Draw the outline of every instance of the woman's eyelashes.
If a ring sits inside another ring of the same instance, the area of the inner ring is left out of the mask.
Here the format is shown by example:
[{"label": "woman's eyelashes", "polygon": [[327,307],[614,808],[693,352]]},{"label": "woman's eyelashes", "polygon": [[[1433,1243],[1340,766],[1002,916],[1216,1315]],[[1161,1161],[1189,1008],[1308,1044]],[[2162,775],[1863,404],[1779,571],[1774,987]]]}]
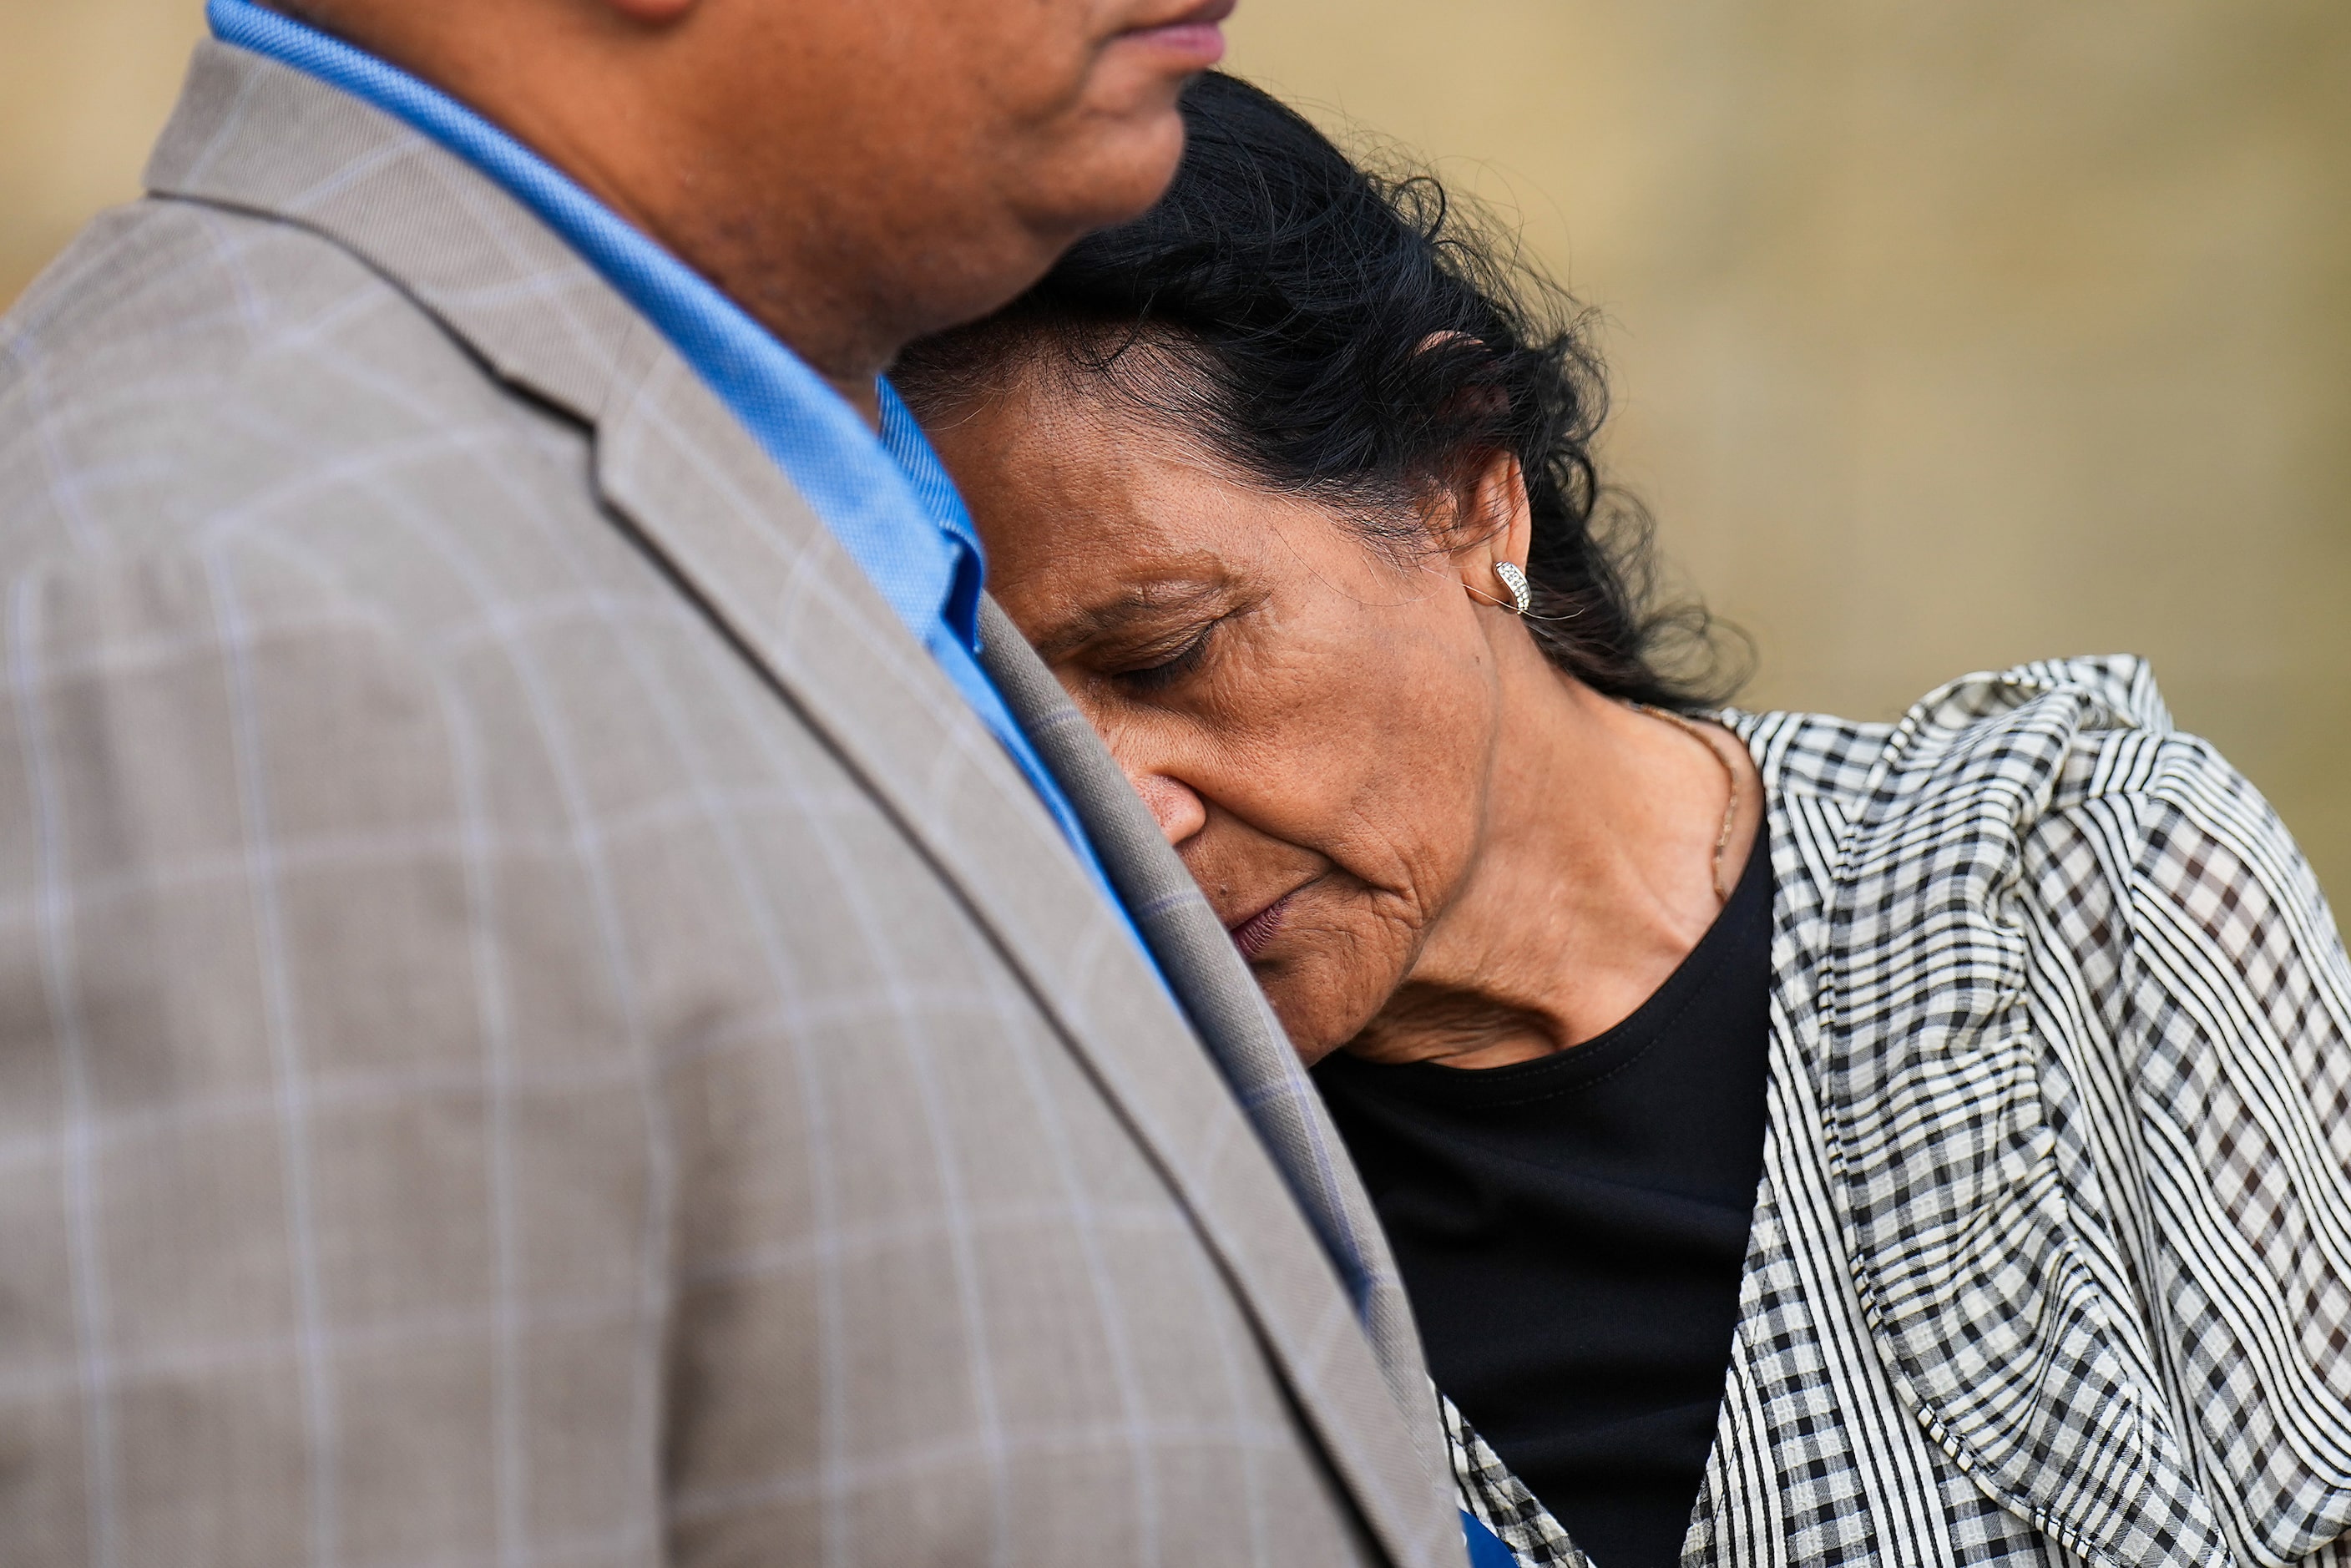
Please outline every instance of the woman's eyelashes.
[{"label": "woman's eyelashes", "polygon": [[1222,622],[1222,617],[1203,626],[1166,655],[1154,658],[1146,653],[1144,661],[1112,672],[1112,678],[1129,691],[1147,695],[1166,691],[1197,672],[1206,662],[1214,637]]}]

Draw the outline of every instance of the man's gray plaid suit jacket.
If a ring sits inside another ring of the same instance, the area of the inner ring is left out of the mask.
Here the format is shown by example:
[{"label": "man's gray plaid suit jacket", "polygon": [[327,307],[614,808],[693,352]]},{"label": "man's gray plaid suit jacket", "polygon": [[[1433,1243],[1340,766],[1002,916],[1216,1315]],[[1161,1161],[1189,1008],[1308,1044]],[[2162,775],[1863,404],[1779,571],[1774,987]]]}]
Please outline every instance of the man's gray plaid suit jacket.
[{"label": "man's gray plaid suit jacket", "polygon": [[[1068,781],[1211,1048],[1204,1051],[996,743],[776,469],[663,340],[548,231],[472,170],[373,110],[293,72],[207,44],[150,172],[151,199],[100,219],[0,328],[0,1561],[15,1565],[915,1564],[1458,1564],[1462,1553],[1429,1400],[1389,1262],[1303,1080],[1222,935],[1100,749],[998,618],[990,658]],[[1324,1242],[1365,1266],[1344,1284]]]}]

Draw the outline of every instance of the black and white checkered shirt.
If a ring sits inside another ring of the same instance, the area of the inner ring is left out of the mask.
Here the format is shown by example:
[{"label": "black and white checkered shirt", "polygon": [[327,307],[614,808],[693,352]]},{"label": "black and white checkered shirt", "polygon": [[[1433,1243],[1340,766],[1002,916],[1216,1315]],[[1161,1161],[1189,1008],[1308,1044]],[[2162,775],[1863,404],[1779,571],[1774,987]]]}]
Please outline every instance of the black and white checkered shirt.
[{"label": "black and white checkered shirt", "polygon": [[[1726,1398],[1685,1555],[1687,1564],[2350,1563],[2351,1420],[2351,967],[2310,871],[2266,802],[2204,742],[2174,731],[2144,665],[2116,658],[2036,664],[1949,685],[1889,727],[1791,714],[1724,715],[1762,768],[1777,889],[1769,1130]],[[1462,1498],[1530,1564],[1582,1564],[1582,1555],[1448,1406]]]}]

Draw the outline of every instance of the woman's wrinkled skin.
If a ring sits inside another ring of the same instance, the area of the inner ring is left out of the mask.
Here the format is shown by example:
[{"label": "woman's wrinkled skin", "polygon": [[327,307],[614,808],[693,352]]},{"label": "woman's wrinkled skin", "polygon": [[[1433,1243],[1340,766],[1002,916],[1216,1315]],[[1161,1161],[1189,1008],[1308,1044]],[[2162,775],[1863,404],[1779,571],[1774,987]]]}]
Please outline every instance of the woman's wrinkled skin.
[{"label": "woman's wrinkled skin", "polygon": [[1734,738],[1708,726],[1717,756],[1686,732],[1593,692],[1552,666],[1510,610],[1494,563],[1525,560],[1529,522],[1516,463],[1502,457],[1425,508],[1426,549],[1376,542],[1322,501],[1276,493],[1240,476],[1197,443],[1108,397],[1086,374],[1030,369],[933,423],[931,434],[968,499],[988,550],[990,587],[1099,731],[1247,956],[1301,1054],[1309,1063],[1343,1046],[1374,1059],[1499,1066],[1575,1045],[1621,1020],[1664,981],[1717,915],[1712,862],[1729,789],[1721,756],[1742,770],[1742,808],[1725,864],[1735,875],[1761,820],[1753,768]]}]

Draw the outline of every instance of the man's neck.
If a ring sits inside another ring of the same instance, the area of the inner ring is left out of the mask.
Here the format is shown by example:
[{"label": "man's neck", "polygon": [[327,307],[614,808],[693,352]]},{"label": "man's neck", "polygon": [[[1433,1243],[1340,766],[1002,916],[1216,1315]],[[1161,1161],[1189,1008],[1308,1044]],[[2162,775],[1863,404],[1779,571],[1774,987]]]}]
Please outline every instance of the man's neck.
[{"label": "man's neck", "polygon": [[[448,8],[350,0],[262,0],[269,7],[331,35],[453,97],[549,163],[611,212],[697,272],[786,346],[839,394],[872,430],[880,427],[879,381],[908,334],[881,327],[877,310],[824,277],[820,268],[793,265],[810,225],[789,235],[779,223],[736,212],[722,192],[695,204],[693,179],[674,174],[708,164],[692,147],[689,131],[660,112],[657,96],[641,90],[647,72],[641,62],[663,44],[590,7],[565,7],[560,24],[528,7],[486,7],[465,17],[460,36]],[[501,20],[514,37],[496,37]]]}]

